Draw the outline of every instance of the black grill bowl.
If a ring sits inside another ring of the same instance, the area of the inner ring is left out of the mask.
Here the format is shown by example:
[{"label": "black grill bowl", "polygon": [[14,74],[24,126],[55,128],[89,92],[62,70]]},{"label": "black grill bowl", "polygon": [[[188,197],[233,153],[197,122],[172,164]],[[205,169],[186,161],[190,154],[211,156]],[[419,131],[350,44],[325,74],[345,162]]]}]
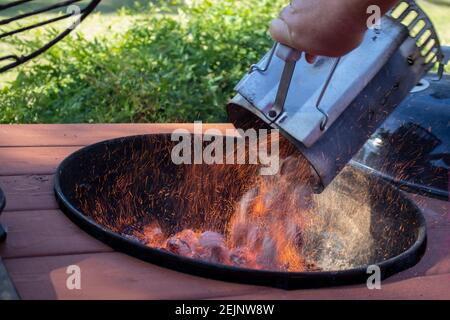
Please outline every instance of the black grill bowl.
[{"label": "black grill bowl", "polygon": [[[367,282],[367,266],[376,264],[380,267],[382,280],[414,265],[421,259],[426,247],[426,228],[424,219],[420,211],[403,193],[387,182],[354,168],[347,168],[319,197],[328,197],[332,191],[340,198],[350,197],[358,203],[369,208],[367,233],[373,238],[373,251],[369,258],[360,261],[356,258],[349,269],[307,272],[284,272],[246,269],[205,262],[183,257],[162,250],[151,248],[120,234],[128,225],[156,219],[165,232],[173,232],[202,223],[212,230],[221,231],[232,213],[234,204],[252,184],[257,173],[257,165],[206,165],[174,165],[171,159],[171,149],[178,142],[172,142],[170,135],[144,135],[104,141],[81,149],[64,160],[59,167],[55,179],[55,193],[61,209],[77,225],[91,235],[117,250],[154,264],[194,275],[228,281],[277,287],[287,289],[310,288]],[[358,218],[354,212],[341,212],[350,220]],[[195,213],[189,210],[193,200],[204,199],[206,201],[196,201]],[[212,211],[224,213],[213,217],[207,215]],[[187,188],[191,197],[186,196]],[[237,179],[246,183],[236,183]]]}]

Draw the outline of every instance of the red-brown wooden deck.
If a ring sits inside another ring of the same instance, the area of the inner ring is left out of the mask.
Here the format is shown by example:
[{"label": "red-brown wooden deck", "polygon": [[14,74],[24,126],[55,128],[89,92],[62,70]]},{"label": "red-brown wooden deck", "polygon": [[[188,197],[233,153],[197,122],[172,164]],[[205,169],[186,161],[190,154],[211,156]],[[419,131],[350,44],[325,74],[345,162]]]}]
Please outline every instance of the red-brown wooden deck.
[{"label": "red-brown wooden deck", "polygon": [[[7,204],[5,211],[0,217],[0,222],[7,227],[9,232],[7,241],[0,245],[0,255],[18,292],[22,299],[212,299],[216,298],[245,299],[329,299],[338,298],[351,299],[370,298],[381,299],[450,299],[450,202],[434,200],[423,203],[421,197],[412,196],[424,210],[428,224],[428,245],[426,254],[417,266],[383,281],[381,290],[369,290],[363,285],[312,290],[285,291],[271,288],[236,284],[195,277],[156,266],[115,251],[85,233],[69,221],[57,207],[53,194],[53,175],[58,164],[72,152],[88,144],[111,138],[136,134],[170,132],[181,125],[132,124],[128,125],[0,125],[0,186],[6,194]],[[73,264],[81,267],[81,290],[67,290],[66,285],[66,267]],[[214,125],[214,127],[225,129],[230,125]]]}]

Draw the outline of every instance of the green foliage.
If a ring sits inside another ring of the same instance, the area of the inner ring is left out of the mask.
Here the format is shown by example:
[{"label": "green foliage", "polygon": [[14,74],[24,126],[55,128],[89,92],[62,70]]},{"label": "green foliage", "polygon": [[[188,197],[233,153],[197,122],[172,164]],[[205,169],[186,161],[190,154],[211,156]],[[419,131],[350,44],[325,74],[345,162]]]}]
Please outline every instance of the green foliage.
[{"label": "green foliage", "polygon": [[[136,122],[169,122],[201,120],[213,122],[226,120],[225,107],[227,100],[232,96],[234,87],[252,63],[256,62],[272,45],[267,31],[270,20],[276,15],[284,1],[264,0],[202,0],[190,5],[183,5],[174,0],[171,7],[156,5],[152,6],[126,32],[89,41],[81,34],[66,39],[48,51],[38,63],[31,63],[21,68],[16,79],[0,91],[0,123]],[[38,46],[40,42],[25,40],[23,45]]]}]

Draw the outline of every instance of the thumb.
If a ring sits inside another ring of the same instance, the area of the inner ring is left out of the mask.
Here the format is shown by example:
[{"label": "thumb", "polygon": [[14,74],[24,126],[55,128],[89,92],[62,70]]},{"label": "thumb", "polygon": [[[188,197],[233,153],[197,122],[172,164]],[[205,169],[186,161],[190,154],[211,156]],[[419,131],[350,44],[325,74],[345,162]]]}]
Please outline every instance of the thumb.
[{"label": "thumb", "polygon": [[272,21],[270,28],[270,32],[274,40],[282,44],[292,47],[292,41],[289,28],[287,24],[282,20],[278,18],[277,18],[273,20]]},{"label": "thumb", "polygon": [[[270,29],[270,32],[274,40],[290,47],[294,47],[292,41],[290,31],[288,25],[281,19],[277,18],[272,21]],[[314,63],[316,57],[315,56],[310,54],[306,54],[305,56],[308,63]]]}]

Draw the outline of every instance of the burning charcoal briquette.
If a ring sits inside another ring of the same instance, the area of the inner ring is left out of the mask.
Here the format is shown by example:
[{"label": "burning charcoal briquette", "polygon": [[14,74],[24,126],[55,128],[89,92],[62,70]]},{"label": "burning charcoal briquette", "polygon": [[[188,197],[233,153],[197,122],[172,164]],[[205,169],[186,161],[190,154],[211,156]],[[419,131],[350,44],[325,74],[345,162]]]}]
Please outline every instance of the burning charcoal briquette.
[{"label": "burning charcoal briquette", "polygon": [[256,266],[256,261],[254,256],[249,249],[245,248],[238,248],[233,250],[230,256],[231,263],[236,266],[240,267],[255,268]]},{"label": "burning charcoal briquette", "polygon": [[223,235],[219,234],[220,233],[209,231],[205,231],[207,232],[202,233],[199,239],[199,245],[205,248],[211,248],[224,246],[224,239]]},{"label": "burning charcoal briquette", "polygon": [[197,245],[198,241],[196,233],[189,229],[186,229],[169,238],[166,243],[166,249],[171,252],[177,254],[185,256],[192,256],[193,253]]},{"label": "burning charcoal briquette", "polygon": [[149,225],[145,227],[144,228],[143,232],[145,239],[145,244],[151,246],[156,247],[160,247],[163,243],[165,239],[165,236],[160,227],[156,225]]}]

